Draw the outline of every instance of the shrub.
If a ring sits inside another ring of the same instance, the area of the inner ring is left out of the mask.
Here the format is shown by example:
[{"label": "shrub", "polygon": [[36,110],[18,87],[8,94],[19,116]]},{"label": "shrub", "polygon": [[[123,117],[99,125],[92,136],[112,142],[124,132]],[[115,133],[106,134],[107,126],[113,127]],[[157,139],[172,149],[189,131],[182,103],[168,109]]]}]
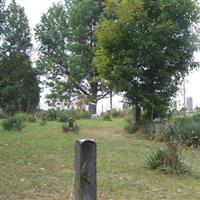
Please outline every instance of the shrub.
[{"label": "shrub", "polygon": [[189,173],[189,170],[187,166],[182,162],[177,149],[177,144],[170,140],[167,143],[167,150],[164,150],[160,148],[155,151],[150,155],[148,155],[145,159],[150,168],[154,170],[159,168],[162,171],[166,173],[178,174],[179,175]]},{"label": "shrub", "polygon": [[42,126],[45,126],[47,123],[48,122],[44,119],[43,118],[40,122],[41,127]]},{"label": "shrub", "polygon": [[111,118],[109,113],[105,113],[104,115],[103,113],[103,120],[106,121],[111,121]]},{"label": "shrub", "polygon": [[150,155],[148,155],[145,159],[147,163],[150,167],[152,169],[156,169],[161,166],[164,162],[165,152],[163,149],[159,148],[159,149],[155,151]]},{"label": "shrub", "polygon": [[54,109],[48,109],[47,112],[46,110],[44,115],[46,116],[46,117],[48,121],[53,121],[57,120],[57,111]]},{"label": "shrub", "polygon": [[2,119],[6,118],[6,114],[0,107],[0,119]]},{"label": "shrub", "polygon": [[126,121],[126,126],[125,124],[124,128],[126,131],[126,132],[130,133],[134,133],[138,130],[138,126],[137,128],[131,118],[127,118]]},{"label": "shrub", "polygon": [[69,127],[68,123],[63,123],[62,126],[63,132],[67,133],[70,132],[78,133],[80,129],[81,128],[77,125],[79,124],[76,124],[73,120],[73,128]]},{"label": "shrub", "polygon": [[78,113],[78,118],[81,119],[90,119],[91,117],[91,113],[86,111],[85,111]]},{"label": "shrub", "polygon": [[3,121],[2,125],[4,129],[9,131],[13,130],[15,131],[22,130],[25,126],[25,122],[24,118],[16,115],[17,116],[10,117],[4,120]]},{"label": "shrub", "polygon": [[28,122],[36,122],[37,120],[37,119],[36,115],[32,114],[27,114],[26,119]]},{"label": "shrub", "polygon": [[145,134],[152,135],[154,131],[154,125],[152,121],[146,121],[143,125],[143,131]]},{"label": "shrub", "polygon": [[121,118],[126,116],[127,115],[127,111],[125,110],[121,110],[113,109],[112,112],[112,117],[115,118]]},{"label": "shrub", "polygon": [[19,112],[14,115],[15,117],[23,119],[25,121],[27,121],[27,114],[25,113]]},{"label": "shrub", "polygon": [[59,111],[57,114],[57,118],[59,122],[67,122],[68,121],[68,117],[66,112],[64,111]]},{"label": "shrub", "polygon": [[198,113],[194,113],[191,117],[193,121],[200,123],[200,112],[196,112]]},{"label": "shrub", "polygon": [[194,148],[200,147],[200,119],[198,115],[194,115],[190,117],[183,117],[175,118],[169,126],[169,129],[167,135],[169,135],[173,137],[178,141],[182,143],[187,146],[191,146],[196,147]]}]

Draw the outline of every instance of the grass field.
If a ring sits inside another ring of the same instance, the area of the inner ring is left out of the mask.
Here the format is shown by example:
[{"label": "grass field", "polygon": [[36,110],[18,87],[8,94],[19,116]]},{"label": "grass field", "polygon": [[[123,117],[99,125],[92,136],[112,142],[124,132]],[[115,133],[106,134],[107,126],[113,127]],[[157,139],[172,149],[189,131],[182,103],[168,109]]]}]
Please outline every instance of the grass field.
[{"label": "grass field", "polygon": [[124,123],[123,119],[117,119],[111,122],[99,120],[82,120],[78,122],[81,128],[79,134],[66,134],[62,132],[60,123],[54,122],[48,122],[46,126],[40,126],[39,123],[30,123],[20,132],[4,132],[0,126],[0,200],[73,200],[74,170],[74,144],[77,139],[82,138],[92,138],[96,140],[97,144],[97,154],[98,200],[196,200],[200,199],[200,151],[191,149],[183,150],[182,154],[183,160],[191,167],[192,175],[179,176],[163,174],[159,171],[153,171],[149,169],[144,160],[145,156],[158,146],[165,145],[161,143],[147,140],[138,134],[132,135],[125,133],[123,129]]}]

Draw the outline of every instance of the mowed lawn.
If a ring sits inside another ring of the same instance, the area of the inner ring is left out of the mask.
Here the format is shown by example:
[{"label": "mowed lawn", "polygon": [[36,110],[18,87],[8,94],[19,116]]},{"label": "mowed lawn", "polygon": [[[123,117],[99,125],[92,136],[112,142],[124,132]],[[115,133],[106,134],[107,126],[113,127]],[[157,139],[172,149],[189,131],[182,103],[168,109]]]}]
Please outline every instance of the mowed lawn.
[{"label": "mowed lawn", "polygon": [[200,200],[200,150],[192,150],[194,149],[183,150],[182,155],[183,160],[191,167],[192,175],[180,176],[163,174],[159,171],[153,171],[149,169],[144,160],[144,157],[157,147],[165,144],[148,140],[138,134],[128,134],[124,132],[124,120],[120,119],[116,119],[111,122],[98,119],[95,120],[82,120],[78,121],[81,131],[77,134],[66,134],[62,132],[61,124],[57,122],[48,122],[46,126],[42,126],[38,123],[30,123],[20,132],[4,132],[0,126],[0,200],[72,200],[74,192],[74,144],[77,139],[82,138],[92,138],[96,140],[97,144],[97,154],[98,200],[196,200]]}]

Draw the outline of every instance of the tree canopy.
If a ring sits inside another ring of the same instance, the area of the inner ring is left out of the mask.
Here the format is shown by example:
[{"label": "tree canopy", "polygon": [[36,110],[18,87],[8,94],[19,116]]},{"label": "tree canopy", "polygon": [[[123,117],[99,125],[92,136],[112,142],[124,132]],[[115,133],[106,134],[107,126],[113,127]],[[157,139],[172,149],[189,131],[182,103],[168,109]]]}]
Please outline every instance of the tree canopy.
[{"label": "tree canopy", "polygon": [[193,53],[196,49],[196,42],[197,38],[194,32],[194,24],[198,22],[199,18],[199,8],[196,1],[190,0],[175,1],[171,0],[166,1],[160,0],[135,0],[131,1],[125,0],[119,1],[111,0],[107,0],[105,4],[104,13],[96,32],[97,38],[97,45],[96,56],[94,61],[101,76],[109,82],[116,91],[124,92],[126,96],[132,103],[143,107],[147,111],[149,116],[155,117],[161,114],[163,110],[167,107],[171,99],[175,94],[178,88],[178,85],[182,77],[191,69],[198,67],[193,58]]},{"label": "tree canopy", "polygon": [[13,0],[4,11],[4,21],[2,25],[2,31],[0,51],[0,105],[3,109],[8,110],[17,111],[30,111],[35,109],[39,102],[39,89],[36,71],[32,68],[32,64],[30,58],[30,53],[32,45],[31,42],[30,29],[29,31],[28,21],[23,8],[16,4],[17,3]]},{"label": "tree canopy", "polygon": [[103,8],[102,5],[102,1],[98,0],[84,0],[78,1],[66,1],[65,5],[61,4],[55,4],[42,16],[41,23],[36,28],[36,38],[41,44],[39,49],[40,55],[38,63],[38,70],[47,77],[49,86],[51,87],[52,91],[55,95],[51,95],[51,97],[65,99],[70,98],[75,95],[75,96],[84,94],[87,98],[88,102],[92,102],[95,103],[105,95],[104,91],[105,85],[98,79],[98,73],[93,63],[93,59],[96,46],[96,40],[94,28],[98,21]]}]

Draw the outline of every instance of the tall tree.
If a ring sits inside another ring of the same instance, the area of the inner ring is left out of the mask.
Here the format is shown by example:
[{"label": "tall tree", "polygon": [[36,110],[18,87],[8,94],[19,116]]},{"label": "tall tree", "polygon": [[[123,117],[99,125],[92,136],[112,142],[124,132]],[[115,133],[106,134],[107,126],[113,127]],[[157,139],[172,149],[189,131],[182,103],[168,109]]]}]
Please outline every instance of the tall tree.
[{"label": "tall tree", "polygon": [[2,33],[3,28],[2,30],[4,18],[4,13],[5,9],[4,11],[5,4],[4,0],[0,0],[0,36]]},{"label": "tall tree", "polygon": [[21,111],[30,111],[36,108],[39,102],[39,88],[35,70],[32,68],[30,58],[30,53],[32,45],[30,41],[31,41],[30,30],[29,31],[28,21],[23,8],[16,4],[15,0],[13,0],[8,6],[5,11],[5,22],[3,27],[2,36],[2,45],[0,48],[0,106],[5,109],[11,109]]},{"label": "tall tree", "polygon": [[97,30],[97,48],[95,62],[102,77],[109,81],[115,90],[125,92],[126,97],[136,106],[136,123],[139,123],[140,117],[140,107],[142,106],[148,113],[149,117],[153,118],[159,115],[161,111],[167,107],[171,98],[177,90],[181,77],[191,69],[197,66],[193,59],[193,53],[196,48],[196,35],[191,31],[193,24],[197,22],[199,18],[199,9],[195,0],[186,0],[178,1],[170,0],[166,1],[160,0],[135,0],[131,1],[125,0],[120,1],[108,0],[104,10],[104,15]]},{"label": "tall tree", "polygon": [[94,29],[99,20],[100,15],[102,11],[102,0],[83,0],[79,1],[75,0],[73,1],[66,1],[65,5],[60,4],[54,5],[48,11],[42,18],[40,23],[36,28],[36,38],[41,42],[40,51],[40,58],[38,64],[38,69],[47,76],[48,80],[53,92],[57,93],[59,95],[51,95],[53,96],[65,98],[84,94],[89,102],[93,102],[94,104],[106,94],[102,92],[106,86],[99,80],[97,71],[93,63],[93,59],[96,46],[96,41]]}]

